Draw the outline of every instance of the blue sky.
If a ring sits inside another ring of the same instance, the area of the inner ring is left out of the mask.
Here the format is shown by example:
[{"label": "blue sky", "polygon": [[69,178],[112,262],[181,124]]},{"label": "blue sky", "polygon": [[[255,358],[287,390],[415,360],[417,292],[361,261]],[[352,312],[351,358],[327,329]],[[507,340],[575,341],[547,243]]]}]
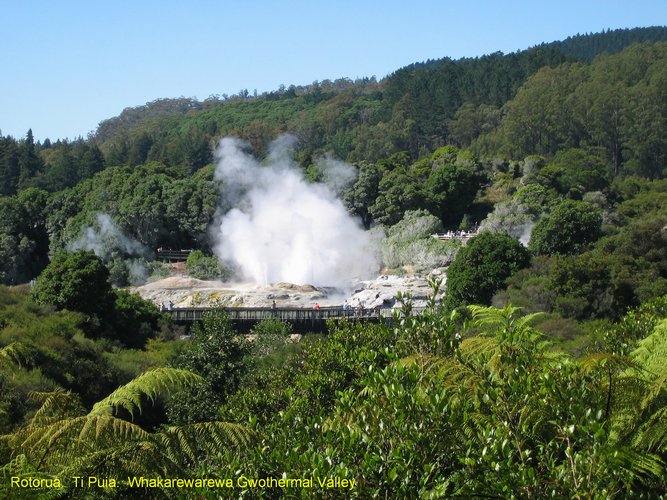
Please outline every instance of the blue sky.
[{"label": "blue sky", "polygon": [[100,121],[117,115],[126,107],[140,105],[158,98],[183,96],[203,99],[214,94],[233,94],[244,88],[261,92],[275,90],[282,84],[309,84],[316,80],[375,76],[379,79],[407,64],[442,57],[474,57],[498,51],[511,52],[574,35],[619,28],[667,25],[667,0],[563,0],[555,1],[483,0],[339,1],[325,2],[298,0],[264,1],[163,0],[67,1],[0,0],[0,128],[2,134],[22,138],[30,127],[37,139],[85,137]]}]

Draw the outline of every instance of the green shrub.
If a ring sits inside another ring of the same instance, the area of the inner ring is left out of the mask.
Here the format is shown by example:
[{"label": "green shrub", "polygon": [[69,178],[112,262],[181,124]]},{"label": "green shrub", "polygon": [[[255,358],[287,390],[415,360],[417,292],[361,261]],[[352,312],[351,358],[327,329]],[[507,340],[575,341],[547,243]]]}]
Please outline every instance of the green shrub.
[{"label": "green shrub", "polygon": [[220,263],[216,257],[205,255],[201,250],[196,250],[191,252],[186,262],[187,273],[192,277],[205,280],[213,280],[217,279],[222,280],[226,280],[231,277],[231,273],[229,269]]},{"label": "green shrub", "polygon": [[504,287],[506,279],[519,270],[529,265],[530,261],[530,256],[526,248],[517,241],[506,234],[496,234],[489,232],[484,232],[468,242],[458,253],[454,261],[447,271],[447,284],[445,302],[446,306],[451,309],[468,304],[490,304],[494,293]]},{"label": "green shrub", "polygon": [[556,206],[550,214],[539,221],[534,227],[529,244],[531,251],[539,255],[572,255],[580,253],[590,244],[596,241],[601,233],[602,216],[599,209],[590,203],[566,200]]}]

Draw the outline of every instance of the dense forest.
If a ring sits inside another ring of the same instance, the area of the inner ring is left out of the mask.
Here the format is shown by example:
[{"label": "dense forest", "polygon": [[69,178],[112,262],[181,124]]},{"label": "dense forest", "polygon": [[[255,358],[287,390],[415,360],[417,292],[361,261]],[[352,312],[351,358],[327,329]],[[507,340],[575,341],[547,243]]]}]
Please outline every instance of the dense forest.
[{"label": "dense forest", "polygon": [[[473,59],[427,61],[402,68],[383,79],[322,81],[261,94],[214,95],[202,102],[186,98],[160,99],[105,120],[89,138],[36,142],[30,130],[24,138],[0,137],[0,494],[5,498],[226,497],[436,498],[453,496],[591,498],[658,498],[667,494],[667,85],[667,28],[655,27],[581,35],[510,54],[497,53]],[[297,345],[287,341],[290,326],[274,319],[255,326],[253,341],[235,331],[226,315],[213,312],[187,332],[152,304],[122,288],[167,272],[155,259],[156,248],[195,248],[187,267],[194,277],[222,277],[233,271],[213,258],[207,230],[220,208],[220,181],[214,177],[215,146],[223,136],[239,136],[261,158],[281,133],[297,137],[296,161],[310,183],[325,179],[317,160],[327,154],[352,164],[357,175],[340,193],[345,206],[365,227],[384,234],[382,257],[387,273],[424,272],[446,265],[446,284],[434,277],[429,307],[418,315],[405,295],[391,325],[332,321],[325,336],[309,336]],[[437,241],[431,233],[477,226],[481,234],[467,243]]]}]

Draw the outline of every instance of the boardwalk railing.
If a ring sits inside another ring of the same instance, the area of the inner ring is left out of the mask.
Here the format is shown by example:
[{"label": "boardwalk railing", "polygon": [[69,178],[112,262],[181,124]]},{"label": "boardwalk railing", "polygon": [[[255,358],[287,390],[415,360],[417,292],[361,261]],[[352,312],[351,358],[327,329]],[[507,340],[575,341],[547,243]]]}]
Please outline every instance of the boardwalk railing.
[{"label": "boardwalk railing", "polygon": [[192,250],[172,250],[168,249],[158,248],[156,254],[157,252],[157,259],[161,261],[172,262],[177,262],[186,261]]},{"label": "boardwalk railing", "polygon": [[[189,323],[202,320],[205,313],[209,311],[224,311],[229,317],[231,322],[244,329],[249,328],[263,320],[270,319],[282,320],[291,324],[298,329],[309,329],[323,331],[326,327],[326,321],[330,319],[337,319],[346,318],[352,321],[391,322],[395,309],[387,308],[359,309],[345,309],[341,307],[323,307],[319,309],[293,308],[221,308],[196,307],[192,308],[177,308],[167,311],[176,323]],[[421,311],[413,307],[414,314]]]},{"label": "boardwalk railing", "polygon": [[258,322],[265,319],[277,319],[289,322],[325,321],[329,319],[344,318],[353,318],[376,319],[382,317],[386,318],[392,316],[392,308],[358,309],[347,309],[336,307],[323,307],[319,309],[291,308],[223,308],[196,307],[192,308],[175,308],[167,312],[171,314],[173,320],[177,322],[188,322],[201,320],[206,311],[224,311],[232,321],[254,321]]}]

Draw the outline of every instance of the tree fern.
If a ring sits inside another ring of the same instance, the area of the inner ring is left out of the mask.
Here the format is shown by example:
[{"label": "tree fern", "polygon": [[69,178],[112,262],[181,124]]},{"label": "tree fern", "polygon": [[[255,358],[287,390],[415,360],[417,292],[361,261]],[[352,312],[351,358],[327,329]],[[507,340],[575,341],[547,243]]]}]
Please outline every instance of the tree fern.
[{"label": "tree fern", "polygon": [[183,426],[171,427],[155,435],[154,440],[163,444],[171,456],[186,457],[194,463],[198,454],[204,452],[208,455],[216,455],[224,451],[231,445],[239,446],[248,444],[253,436],[252,431],[242,425],[224,422],[203,422]]},{"label": "tree fern", "polygon": [[163,368],[147,372],[121,387],[95,405],[87,415],[77,397],[69,392],[32,393],[32,399],[42,404],[31,420],[13,434],[2,437],[14,456],[24,457],[24,466],[40,473],[63,477],[103,475],[117,477],[145,475],[162,476],[169,474],[185,478],[193,466],[204,456],[216,456],[228,450],[230,446],[248,445],[254,434],[242,425],[219,422],[211,422],[168,428],[160,432],[150,433],[133,423],[114,416],[118,409],[124,409],[132,415],[141,409],[142,398],[153,400],[157,397],[185,389],[200,380],[199,376],[185,370],[169,368]]},{"label": "tree fern", "polygon": [[147,397],[153,402],[158,395],[183,390],[202,380],[202,377],[187,370],[172,368],[159,368],[144,373],[127,384],[120,387],[104,399],[93,406],[90,415],[111,415],[120,408],[127,410],[133,417],[136,410],[141,412],[142,398]]},{"label": "tree fern", "polygon": [[656,375],[665,369],[665,359],[667,359],[667,318],[656,325],[651,334],[639,341],[637,348],[631,354],[632,359],[650,373]]},{"label": "tree fern", "polygon": [[522,340],[524,335],[529,334],[535,335],[535,331],[529,324],[544,313],[534,313],[523,316],[518,315],[520,309],[509,304],[503,309],[473,305],[467,307],[471,312],[475,323],[484,329],[482,334],[495,335],[503,340],[512,342]]},{"label": "tree fern", "polygon": [[638,430],[634,438],[634,443],[647,449],[667,454],[667,368],[664,363],[667,358],[667,320],[661,320],[650,335],[638,343],[638,347],[631,354],[632,359],[642,368],[641,374],[644,382],[643,391],[635,399],[635,403],[638,409],[638,416],[637,420]]}]

